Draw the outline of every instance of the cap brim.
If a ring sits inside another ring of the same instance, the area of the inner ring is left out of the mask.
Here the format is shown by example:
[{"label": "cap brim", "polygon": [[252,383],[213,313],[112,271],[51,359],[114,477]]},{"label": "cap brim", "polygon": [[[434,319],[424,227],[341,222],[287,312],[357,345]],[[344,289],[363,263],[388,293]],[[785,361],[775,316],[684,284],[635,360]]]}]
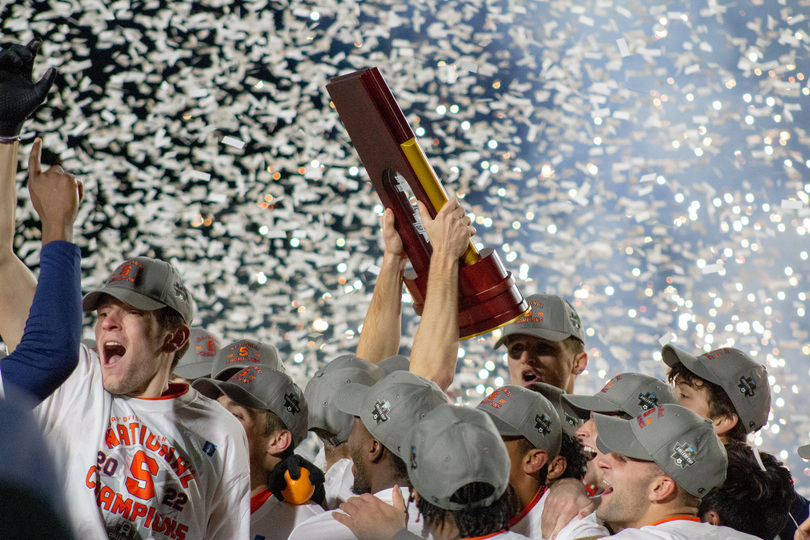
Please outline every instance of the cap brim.
[{"label": "cap brim", "polygon": [[350,383],[343,386],[339,393],[335,395],[334,406],[340,411],[353,416],[360,416],[363,401],[370,387],[359,383]]},{"label": "cap brim", "polygon": [[211,399],[217,399],[223,393],[219,386],[220,381],[216,381],[210,378],[201,378],[192,382],[191,386],[197,391],[204,396]]},{"label": "cap brim", "polygon": [[109,295],[140,310],[151,311],[166,307],[166,304],[161,303],[141,294],[129,289],[125,289],[114,287],[105,287],[91,292],[84,296],[82,304],[84,312],[94,311],[102,300],[104,295]]},{"label": "cap brim", "polygon": [[507,437],[524,436],[518,429],[499,418],[495,416],[489,411],[489,407],[483,409],[478,409],[486,413],[491,419],[495,425],[499,433],[503,437]]},{"label": "cap brim", "polygon": [[573,335],[567,333],[544,329],[517,328],[512,325],[506,327],[501,337],[495,344],[493,349],[496,349],[506,342],[506,338],[512,335],[527,335],[547,340],[553,342],[557,342],[562,341]]},{"label": "cap brim", "polygon": [[203,377],[209,377],[211,373],[211,368],[212,364],[209,360],[208,362],[199,362],[176,366],[172,373],[178,376],[187,379],[197,379]]},{"label": "cap brim", "polygon": [[267,404],[256,398],[246,390],[240,386],[226,381],[219,381],[205,378],[195,381],[192,385],[195,389],[207,397],[214,399],[223,394],[241,406],[264,410],[269,410]]},{"label": "cap brim", "polygon": [[589,420],[591,412],[622,412],[622,409],[616,404],[597,395],[588,396],[588,395],[565,394],[560,397],[561,402],[582,419]]},{"label": "cap brim", "polygon": [[798,448],[797,451],[798,455],[804,459],[809,460],[810,460],[810,445],[806,445]]},{"label": "cap brim", "polygon": [[692,373],[703,379],[716,384],[722,385],[718,377],[700,362],[698,358],[672,345],[667,344],[662,349],[662,360],[670,367],[674,367],[679,363],[683,364],[686,369]]},{"label": "cap brim", "polygon": [[631,421],[618,418],[610,417],[596,413],[594,420],[597,432],[596,446],[604,455],[613,452],[639,460],[654,461],[653,459],[636,437],[633,431]]}]

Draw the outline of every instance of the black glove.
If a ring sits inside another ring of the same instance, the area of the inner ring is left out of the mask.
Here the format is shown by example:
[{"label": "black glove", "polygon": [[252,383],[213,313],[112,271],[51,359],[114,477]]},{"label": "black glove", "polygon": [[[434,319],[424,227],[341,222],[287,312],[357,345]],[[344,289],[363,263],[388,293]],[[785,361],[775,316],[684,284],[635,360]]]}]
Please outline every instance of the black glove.
[{"label": "black glove", "polygon": [[315,490],[310,500],[318,504],[322,504],[325,498],[325,490],[324,486],[325,478],[324,473],[312,463],[299,455],[293,454],[277,465],[274,468],[270,474],[268,485],[269,490],[279,499],[283,501],[285,500],[281,492],[287,488],[287,481],[284,474],[289,470],[290,476],[293,480],[298,480],[301,475],[300,469],[303,467],[309,471],[309,480]]},{"label": "black glove", "polygon": [[45,99],[58,73],[55,68],[49,68],[39,82],[34,83],[32,76],[34,60],[41,47],[41,42],[35,39],[26,46],[15,44],[0,51],[0,137],[15,137],[20,134],[24,122]]}]

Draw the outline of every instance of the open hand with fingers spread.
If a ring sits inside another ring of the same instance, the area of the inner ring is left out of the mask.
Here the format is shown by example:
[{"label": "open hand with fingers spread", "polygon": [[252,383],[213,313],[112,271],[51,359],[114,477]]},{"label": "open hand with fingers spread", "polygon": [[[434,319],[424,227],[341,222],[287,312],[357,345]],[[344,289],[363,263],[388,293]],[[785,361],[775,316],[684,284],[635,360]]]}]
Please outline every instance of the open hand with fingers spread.
[{"label": "open hand with fingers spread", "polygon": [[418,200],[418,206],[421,219],[430,240],[434,253],[447,255],[459,258],[464,254],[469,244],[469,240],[476,232],[471,220],[459,203],[455,198],[447,201],[437,214],[435,218],[431,218],[426,207],[422,202]]},{"label": "open hand with fingers spread", "polygon": [[25,46],[15,44],[8,48],[0,51],[0,138],[15,138],[20,134],[24,122],[45,99],[57,75],[55,68],[48,69],[43,77],[36,83],[33,79],[33,67],[35,58],[41,47],[41,41],[34,40]]},{"label": "open hand with fingers spread", "polygon": [[34,207],[40,217],[42,224],[42,241],[43,245],[51,241],[58,240],[72,241],[73,224],[77,216],[78,204],[83,195],[83,187],[81,182],[72,175],[64,171],[61,166],[55,165],[44,172],[40,166],[42,139],[36,138],[29,157],[29,168],[28,172],[29,190]]}]

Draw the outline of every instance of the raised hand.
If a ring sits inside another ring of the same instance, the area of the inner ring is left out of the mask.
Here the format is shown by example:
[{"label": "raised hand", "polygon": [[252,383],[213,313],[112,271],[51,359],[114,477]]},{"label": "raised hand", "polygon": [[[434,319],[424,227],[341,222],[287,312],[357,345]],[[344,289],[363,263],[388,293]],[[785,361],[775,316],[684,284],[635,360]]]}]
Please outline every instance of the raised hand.
[{"label": "raised hand", "polygon": [[434,251],[459,258],[465,253],[470,239],[476,232],[471,220],[459,203],[457,199],[450,199],[439,211],[435,218],[431,218],[426,207],[420,200],[418,204],[420,216]]},{"label": "raised hand", "polygon": [[48,69],[43,77],[36,83],[33,79],[33,67],[35,58],[41,47],[41,41],[34,40],[25,46],[16,44],[0,52],[0,138],[14,138],[20,134],[24,122],[45,99],[58,73],[55,68]]},{"label": "raised hand", "polygon": [[73,224],[77,216],[78,204],[83,196],[83,184],[72,175],[64,171],[61,166],[55,165],[43,172],[40,166],[42,139],[36,138],[29,157],[28,183],[32,202],[42,222],[42,245],[54,240],[72,241]]}]

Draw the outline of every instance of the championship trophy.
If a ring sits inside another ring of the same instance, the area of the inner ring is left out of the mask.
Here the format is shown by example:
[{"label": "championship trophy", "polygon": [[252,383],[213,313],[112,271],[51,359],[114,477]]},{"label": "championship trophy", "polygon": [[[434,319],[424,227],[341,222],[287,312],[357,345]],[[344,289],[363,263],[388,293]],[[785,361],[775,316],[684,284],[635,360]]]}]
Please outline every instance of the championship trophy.
[{"label": "championship trophy", "polygon": [[[356,72],[332,78],[326,87],[331,99],[384,206],[394,211],[396,228],[412,267],[405,275],[405,284],[413,299],[416,312],[421,315],[424,304],[432,249],[412,197],[424,202],[432,218],[449,199],[444,190],[378,68],[368,68]],[[507,272],[496,252],[489,248],[478,251],[470,241],[459,269],[459,336],[463,339],[490,332],[518,318],[528,310],[528,306],[518,289],[511,273]]]}]

